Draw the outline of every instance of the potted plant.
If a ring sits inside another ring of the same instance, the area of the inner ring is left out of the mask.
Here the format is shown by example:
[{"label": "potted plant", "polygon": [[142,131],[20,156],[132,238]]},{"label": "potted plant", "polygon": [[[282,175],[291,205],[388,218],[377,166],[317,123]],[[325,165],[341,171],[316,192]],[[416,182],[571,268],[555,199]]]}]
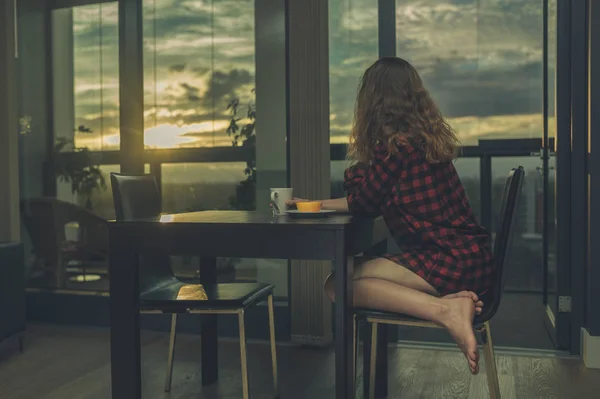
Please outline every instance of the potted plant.
[{"label": "potted plant", "polygon": [[[95,189],[106,189],[106,182],[98,164],[93,159],[91,152],[86,147],[80,148],[75,147],[73,141],[65,138],[58,138],[54,147],[54,173],[57,179],[62,182],[70,183],[71,187],[72,193],[80,196],[84,201],[84,205],[88,210],[92,210],[92,196]],[[68,147],[72,147],[71,151],[65,151]]]}]

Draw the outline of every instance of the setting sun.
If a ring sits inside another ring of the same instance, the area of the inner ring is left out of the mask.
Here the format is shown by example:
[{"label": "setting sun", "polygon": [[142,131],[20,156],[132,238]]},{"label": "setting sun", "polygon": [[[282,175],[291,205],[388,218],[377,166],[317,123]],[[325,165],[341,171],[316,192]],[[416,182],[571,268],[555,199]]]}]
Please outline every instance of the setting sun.
[{"label": "setting sun", "polygon": [[145,130],[144,139],[145,147],[156,148],[174,148],[196,141],[196,139],[191,137],[186,137],[183,135],[189,131],[184,127],[179,127],[174,125],[162,124]]},{"label": "setting sun", "polygon": [[[162,124],[145,130],[144,135],[144,143],[146,148],[165,149],[187,147],[191,146],[196,147],[204,147],[213,146],[214,140],[211,133],[215,129],[226,129],[228,121],[224,121],[206,122],[180,126],[168,124]],[[119,147],[120,139],[118,134],[105,135],[102,139],[102,144],[106,147]],[[220,145],[226,145],[231,141],[227,138],[225,143],[222,139],[218,139]],[[77,145],[82,145],[83,140],[79,139]]]}]

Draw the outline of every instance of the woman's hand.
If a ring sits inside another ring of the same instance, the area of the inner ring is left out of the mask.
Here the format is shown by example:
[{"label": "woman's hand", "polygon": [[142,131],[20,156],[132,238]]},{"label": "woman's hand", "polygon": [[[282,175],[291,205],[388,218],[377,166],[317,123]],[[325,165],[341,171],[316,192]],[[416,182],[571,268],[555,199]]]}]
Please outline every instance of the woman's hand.
[{"label": "woman's hand", "polygon": [[[345,213],[349,212],[347,200],[344,196],[344,198],[333,199],[323,200],[316,200],[316,202],[321,202],[323,210],[333,210],[339,212]],[[291,200],[286,202],[288,206],[295,206],[299,202],[306,202],[311,200],[309,200],[295,197]]]},{"label": "woman's hand", "polygon": [[[324,200],[316,200],[316,202],[321,202],[323,210],[333,210],[339,212],[345,213],[349,212],[347,200],[344,196],[343,198]],[[311,200],[309,200],[295,197],[285,203],[289,206],[295,206],[299,202],[306,202]]]}]

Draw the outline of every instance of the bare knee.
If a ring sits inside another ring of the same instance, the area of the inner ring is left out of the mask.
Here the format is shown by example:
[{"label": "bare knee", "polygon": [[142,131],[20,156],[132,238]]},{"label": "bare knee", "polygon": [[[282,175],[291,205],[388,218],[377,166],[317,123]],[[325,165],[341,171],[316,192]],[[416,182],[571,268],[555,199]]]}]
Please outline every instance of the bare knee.
[{"label": "bare knee", "polygon": [[353,279],[355,280],[363,278],[367,278],[372,277],[369,273],[373,263],[378,258],[366,257],[355,257],[354,262],[353,275]]}]

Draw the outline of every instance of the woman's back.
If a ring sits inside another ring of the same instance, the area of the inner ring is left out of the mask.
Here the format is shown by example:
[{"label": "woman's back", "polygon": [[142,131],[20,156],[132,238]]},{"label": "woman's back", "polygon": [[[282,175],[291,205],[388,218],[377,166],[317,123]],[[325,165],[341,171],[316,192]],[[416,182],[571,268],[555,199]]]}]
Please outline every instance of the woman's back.
[{"label": "woman's back", "polygon": [[467,289],[482,293],[490,287],[493,270],[488,232],[477,223],[463,186],[452,162],[428,163],[424,151],[407,144],[398,147],[397,153],[389,154],[385,146],[376,146],[374,159],[370,167],[355,167],[347,170],[345,178],[349,207],[354,214],[372,215],[383,214],[390,232],[403,253],[386,255],[388,259],[407,267],[427,281],[441,293]]}]

